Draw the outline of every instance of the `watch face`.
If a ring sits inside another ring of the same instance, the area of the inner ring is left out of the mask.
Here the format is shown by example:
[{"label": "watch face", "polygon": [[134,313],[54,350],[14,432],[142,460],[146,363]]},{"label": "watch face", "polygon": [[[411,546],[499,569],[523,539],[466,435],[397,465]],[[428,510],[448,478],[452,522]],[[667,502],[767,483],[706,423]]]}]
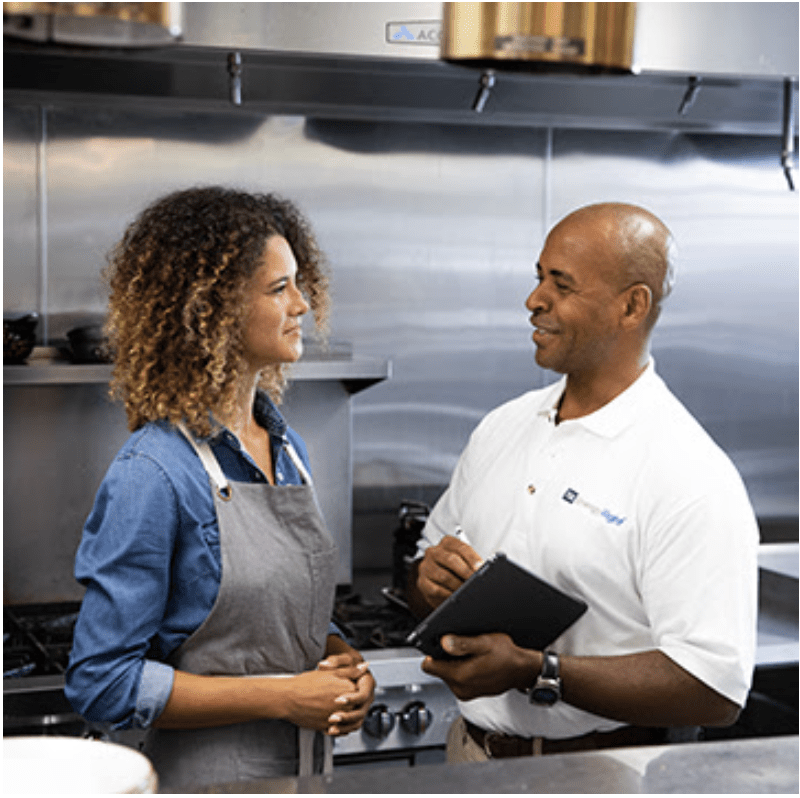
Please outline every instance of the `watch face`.
[{"label": "watch face", "polygon": [[534,687],[531,692],[531,700],[536,703],[550,706],[554,704],[558,701],[559,695],[557,690],[551,687],[541,686],[543,687]]}]

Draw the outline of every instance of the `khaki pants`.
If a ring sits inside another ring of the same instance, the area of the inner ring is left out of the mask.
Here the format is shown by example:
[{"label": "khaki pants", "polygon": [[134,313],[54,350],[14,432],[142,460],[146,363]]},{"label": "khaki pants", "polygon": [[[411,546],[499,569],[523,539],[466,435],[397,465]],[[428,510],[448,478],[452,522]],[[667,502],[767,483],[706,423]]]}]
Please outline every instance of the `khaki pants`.
[{"label": "khaki pants", "polygon": [[453,723],[449,729],[446,746],[446,760],[448,764],[470,763],[477,762],[487,762],[489,758],[484,750],[472,739],[467,730],[464,718],[460,715]]}]

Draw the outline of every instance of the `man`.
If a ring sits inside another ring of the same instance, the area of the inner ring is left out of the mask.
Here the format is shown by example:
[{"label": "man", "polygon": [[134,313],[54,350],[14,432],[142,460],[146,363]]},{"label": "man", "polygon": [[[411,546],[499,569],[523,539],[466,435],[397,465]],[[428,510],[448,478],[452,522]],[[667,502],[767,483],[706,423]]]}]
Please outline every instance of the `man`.
[{"label": "man", "polygon": [[[443,648],[457,659],[425,660],[422,669],[443,679],[460,701],[462,717],[453,725],[448,742],[449,761],[476,761],[491,757],[661,743],[678,737],[677,728],[732,724],[747,696],[754,662],[757,597],[757,525],[743,485],[732,463],[658,378],[649,351],[650,337],[672,280],[670,232],[657,217],[637,206],[612,203],[587,206],[567,216],[549,234],[537,265],[538,285],[527,299],[538,365],[564,375],[556,384],[525,394],[490,413],[476,429],[424,531],[408,594],[417,614],[427,614],[463,583],[483,560],[498,550],[590,606],[587,612],[544,652],[520,648],[505,634],[442,638]],[[452,534],[460,526],[469,544]]]}]

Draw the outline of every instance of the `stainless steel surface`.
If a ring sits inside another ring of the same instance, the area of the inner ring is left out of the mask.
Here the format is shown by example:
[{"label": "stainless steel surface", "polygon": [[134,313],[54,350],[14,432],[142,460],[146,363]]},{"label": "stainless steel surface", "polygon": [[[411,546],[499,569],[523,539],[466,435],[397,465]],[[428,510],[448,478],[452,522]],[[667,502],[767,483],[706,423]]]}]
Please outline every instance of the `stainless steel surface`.
[{"label": "stainless steel surface", "polygon": [[798,639],[798,543],[793,543],[762,545],[759,549],[759,607],[756,666],[765,666],[797,665],[799,652]]},{"label": "stainless steel surface", "polygon": [[336,2],[326,3],[260,2],[248,3],[184,2],[184,34],[182,40],[185,44],[283,51],[432,59],[438,58],[442,15],[442,3],[428,2]]},{"label": "stainless steel surface", "polygon": [[[3,185],[3,216],[4,246],[3,250],[4,312],[28,312],[41,307],[40,283],[43,277],[43,265],[39,247],[42,226],[37,214],[39,191],[38,174],[41,163],[39,159],[41,142],[40,111],[34,106],[17,109],[3,115],[4,158]],[[9,303],[7,297],[14,297]]]},{"label": "stainless steel surface", "polygon": [[479,764],[427,765],[413,768],[344,773],[298,779],[293,778],[255,781],[202,788],[197,792],[221,794],[232,793],[390,793],[394,794],[431,793],[463,794],[538,793],[555,794],[606,793],[694,794],[701,793],[775,793],[798,794],[798,737],[790,736],[758,740],[745,740],[620,749],[616,751],[565,754],[497,760]]},{"label": "stainless steel surface", "polygon": [[798,543],[789,543],[762,544],[759,548],[758,557],[759,567],[763,570],[787,576],[798,580],[800,565],[798,561]]},{"label": "stainless steel surface", "polygon": [[[784,101],[782,81],[770,78],[719,77],[664,73],[640,75],[573,75],[569,72],[517,71],[491,76],[485,71],[441,61],[258,51],[232,51],[211,47],[163,48],[127,51],[22,46],[7,40],[4,50],[4,98],[9,104],[73,104],[116,110],[139,106],[188,111],[227,112],[238,109],[261,114],[302,116],[330,119],[391,120],[487,126],[562,127],[585,129],[658,130],[780,136],[783,130]],[[796,96],[797,78],[791,77],[787,88]],[[234,125],[229,137],[236,138],[241,128]]]},{"label": "stainless steel surface", "polygon": [[[341,381],[351,393],[391,376],[391,365],[390,361],[366,357],[357,357],[344,360],[302,360],[291,368],[291,381]],[[5,385],[86,384],[107,384],[111,378],[112,366],[107,364],[74,364],[62,362],[55,362],[44,365],[30,364],[19,366],[4,366],[3,379]]]},{"label": "stainless steel surface", "polygon": [[[442,3],[184,3],[184,44],[297,52],[431,59],[439,59],[439,38],[443,16]],[[634,39],[634,66],[642,72],[779,77],[798,74],[798,4],[783,2],[701,3],[638,2]]]},{"label": "stainless steel surface", "polygon": [[[100,273],[105,253],[130,218],[150,199],[186,184],[224,182],[261,190],[274,189],[296,199],[310,215],[332,264],[334,297],[333,336],[353,343],[354,356],[392,362],[392,378],[352,398],[354,495],[375,494],[392,518],[401,500],[421,490],[439,495],[475,423],[493,406],[556,378],[535,366],[524,300],[533,285],[533,264],[549,225],[578,205],[611,197],[645,205],[667,220],[680,244],[678,283],[655,334],[654,353],[661,375],[740,467],[761,521],[790,518],[796,535],[798,466],[797,359],[798,232],[797,195],[787,191],[779,165],[779,140],[752,137],[544,128],[511,128],[316,120],[290,116],[55,105],[45,108],[46,138],[40,142],[39,107],[10,105],[5,107],[4,311],[38,310],[48,321],[51,342],[105,308]],[[74,546],[97,484],[123,433],[119,409],[106,408],[102,386],[5,386],[5,463],[26,462],[22,471],[5,470],[5,567],[56,539],[63,548],[53,566],[70,582]],[[354,564],[374,568],[390,562],[392,521],[374,527],[355,518]],[[36,220],[38,174],[47,172],[46,220]],[[325,445],[311,456],[318,471],[332,450]],[[76,469],[69,465],[76,450],[88,459]],[[41,283],[47,286],[45,306],[38,306]],[[299,431],[309,437],[307,422],[297,420]]]},{"label": "stainless steel surface", "polygon": [[644,72],[664,72],[715,75],[760,75],[778,78],[798,74],[798,4],[789,2],[760,3],[756,2],[639,2],[634,38],[634,68]]}]

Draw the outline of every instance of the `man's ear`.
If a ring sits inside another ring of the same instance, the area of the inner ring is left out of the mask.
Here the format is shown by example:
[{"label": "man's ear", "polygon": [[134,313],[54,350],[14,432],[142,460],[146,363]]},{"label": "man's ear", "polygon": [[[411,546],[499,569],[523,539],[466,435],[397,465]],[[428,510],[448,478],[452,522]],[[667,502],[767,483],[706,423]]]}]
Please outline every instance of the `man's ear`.
[{"label": "man's ear", "polygon": [[625,297],[625,303],[623,321],[623,325],[631,329],[636,327],[643,323],[649,315],[652,308],[653,297],[651,289],[645,283],[636,283],[627,289]]}]

